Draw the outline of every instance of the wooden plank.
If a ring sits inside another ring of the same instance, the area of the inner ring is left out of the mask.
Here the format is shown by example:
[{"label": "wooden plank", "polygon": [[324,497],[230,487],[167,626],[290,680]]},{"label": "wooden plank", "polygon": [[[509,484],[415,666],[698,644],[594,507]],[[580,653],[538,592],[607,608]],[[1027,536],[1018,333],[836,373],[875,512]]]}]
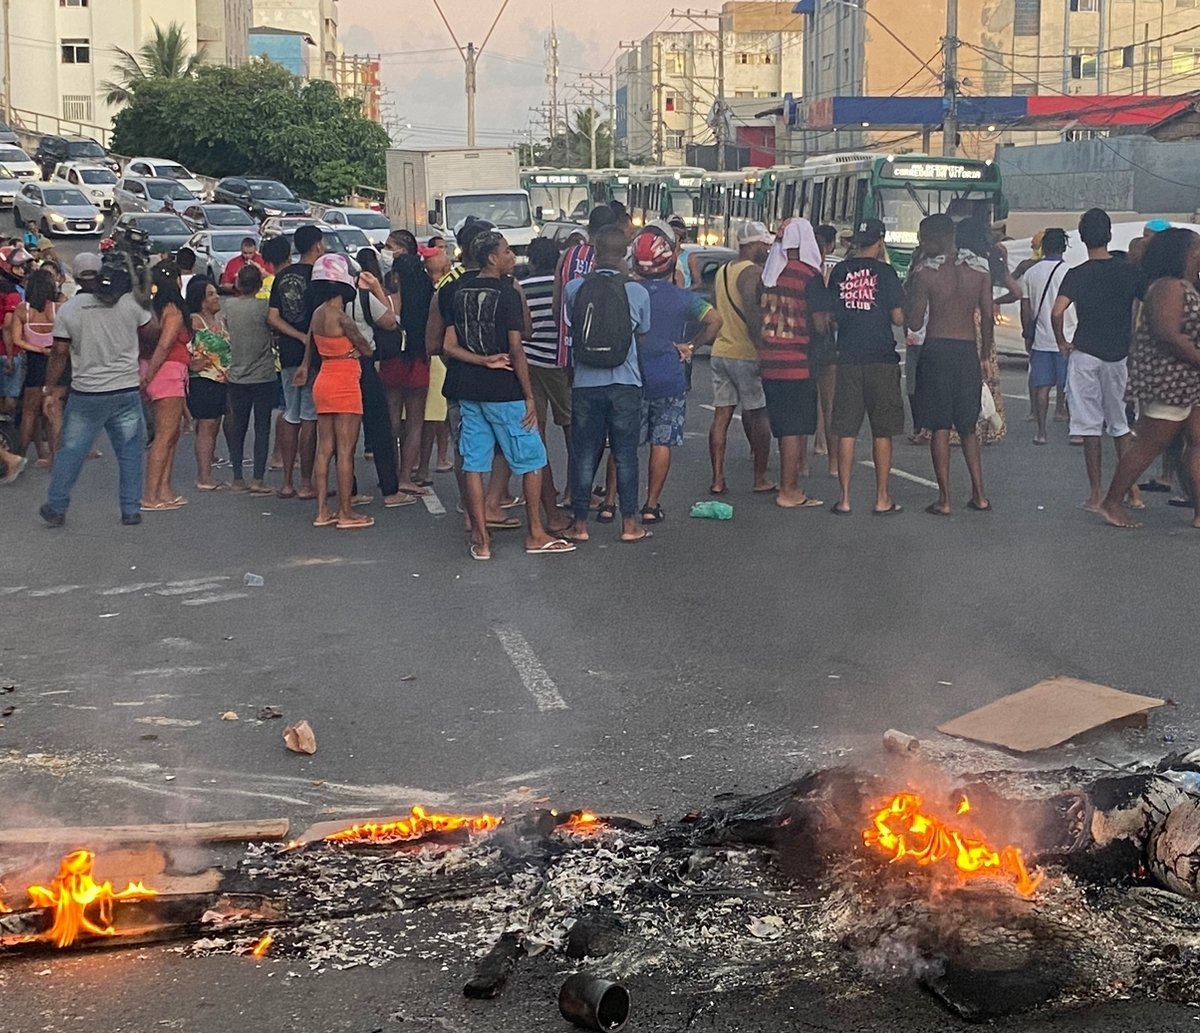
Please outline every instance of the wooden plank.
[{"label": "wooden plank", "polygon": [[83,827],[64,827],[58,826],[38,827],[0,828],[0,846],[43,845],[83,848],[96,843],[118,843],[151,842],[160,844],[238,842],[277,840],[287,838],[290,822],[286,819],[260,819],[256,820],[147,825]]}]

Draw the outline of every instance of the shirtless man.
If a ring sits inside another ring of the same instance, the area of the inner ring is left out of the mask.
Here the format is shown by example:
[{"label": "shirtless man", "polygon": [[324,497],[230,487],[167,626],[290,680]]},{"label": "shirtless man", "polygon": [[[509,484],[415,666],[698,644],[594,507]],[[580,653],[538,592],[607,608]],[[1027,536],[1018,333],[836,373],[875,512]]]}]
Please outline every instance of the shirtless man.
[{"label": "shirtless man", "polygon": [[[930,515],[950,515],[950,430],[957,429],[972,486],[972,495],[967,507],[980,512],[992,509],[983,489],[981,445],[975,429],[980,413],[983,370],[994,355],[994,324],[992,318],[992,289],[990,276],[957,261],[954,223],[946,214],[937,214],[924,219],[919,230],[932,258],[910,278],[907,329],[915,332],[928,322],[916,383],[915,406],[920,425],[932,432],[931,451],[939,491],[937,500],[925,509]],[[982,329],[982,348],[976,348],[976,325]]]}]

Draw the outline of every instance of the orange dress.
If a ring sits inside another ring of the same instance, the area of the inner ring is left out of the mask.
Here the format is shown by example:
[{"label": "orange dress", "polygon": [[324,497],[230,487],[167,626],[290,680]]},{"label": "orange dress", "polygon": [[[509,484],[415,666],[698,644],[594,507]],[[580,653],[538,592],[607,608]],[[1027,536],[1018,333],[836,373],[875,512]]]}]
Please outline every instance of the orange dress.
[{"label": "orange dress", "polygon": [[314,334],[314,343],[323,363],[313,384],[313,399],[317,414],[363,414],[363,406],[360,384],[361,370],[357,352],[349,339],[344,335],[333,337]]}]

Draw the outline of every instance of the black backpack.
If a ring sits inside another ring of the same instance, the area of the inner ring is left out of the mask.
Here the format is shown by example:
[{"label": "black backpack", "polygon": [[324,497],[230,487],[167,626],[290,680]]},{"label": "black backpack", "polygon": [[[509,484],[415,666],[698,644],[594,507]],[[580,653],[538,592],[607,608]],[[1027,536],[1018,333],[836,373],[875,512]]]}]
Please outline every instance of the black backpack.
[{"label": "black backpack", "polygon": [[631,347],[633,330],[632,316],[625,287],[627,279],[624,275],[605,272],[593,272],[584,279],[574,299],[571,311],[571,337],[575,365],[606,369],[618,368],[626,361]]}]

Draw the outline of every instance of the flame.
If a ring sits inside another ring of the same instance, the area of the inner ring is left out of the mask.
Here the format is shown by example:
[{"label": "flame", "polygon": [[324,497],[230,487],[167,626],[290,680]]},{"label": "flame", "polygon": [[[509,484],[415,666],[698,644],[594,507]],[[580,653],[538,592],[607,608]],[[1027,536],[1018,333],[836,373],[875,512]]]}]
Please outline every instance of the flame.
[{"label": "flame", "polygon": [[272,945],[274,941],[272,934],[266,932],[259,940],[251,951],[251,956],[257,958],[261,958],[265,956]]},{"label": "flame", "polygon": [[417,840],[433,833],[452,832],[464,828],[472,832],[484,832],[493,830],[503,823],[503,818],[487,814],[474,816],[431,814],[419,805],[412,808],[410,818],[380,824],[369,822],[336,832],[324,837],[325,842],[344,842],[363,843]]},{"label": "flame", "polygon": [[[1012,879],[1018,892],[1026,896],[1033,895],[1043,879],[1042,873],[1029,874],[1019,848],[1007,846],[998,852],[981,840],[970,837],[922,811],[922,797],[909,793],[901,793],[892,798],[871,820],[871,826],[862,832],[865,844],[891,856],[892,863],[907,859],[923,866],[946,861],[951,862],[961,877],[1000,876]],[[969,800],[964,796],[958,806],[959,815],[970,812]]]},{"label": "flame", "polygon": [[581,810],[572,812],[567,816],[566,820],[561,823],[561,827],[569,831],[584,832],[591,831],[602,821],[599,816],[590,812]]},{"label": "flame", "polygon": [[59,872],[48,888],[34,884],[27,889],[31,907],[54,908],[55,915],[52,927],[35,939],[52,942],[59,948],[69,947],[80,935],[111,936],[118,934],[113,925],[113,904],[121,900],[137,900],[155,896],[157,892],[138,882],[130,882],[124,890],[115,891],[110,882],[96,883],[92,876],[95,854],[86,850],[78,850],[66,855],[61,862]]}]

